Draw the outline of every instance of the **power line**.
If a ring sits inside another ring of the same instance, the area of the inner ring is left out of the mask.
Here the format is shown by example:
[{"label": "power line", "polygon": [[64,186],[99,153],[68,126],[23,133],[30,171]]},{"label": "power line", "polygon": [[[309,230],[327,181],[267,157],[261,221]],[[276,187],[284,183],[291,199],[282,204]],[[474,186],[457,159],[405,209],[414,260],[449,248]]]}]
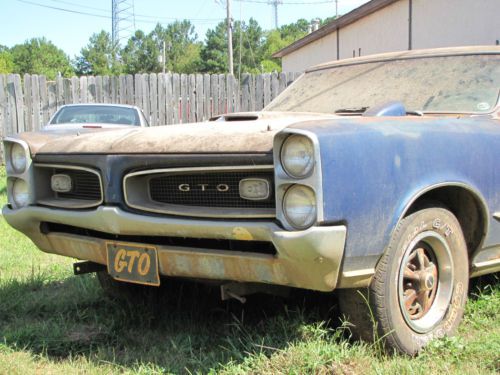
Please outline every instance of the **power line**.
[{"label": "power line", "polygon": [[[309,5],[326,4],[330,4],[334,3],[334,0],[320,0],[318,1],[311,1],[307,2],[303,1],[293,1],[281,2],[281,4],[286,5]],[[236,0],[234,1],[252,3],[265,4],[270,3],[266,0]]]},{"label": "power line", "polygon": [[[109,10],[105,11],[104,9],[90,7],[77,4],[72,3],[65,1],[65,4],[89,9],[90,8],[94,10],[107,13],[106,15],[71,9],[59,7],[48,5],[26,0],[16,0],[19,2],[40,7],[56,10],[69,13],[77,14],[99,18],[112,19],[111,13]],[[156,16],[135,14],[136,21],[142,23],[156,24],[162,22],[143,20],[137,18],[150,18],[159,20],[176,21],[188,20],[194,23],[207,23],[207,24],[219,22],[223,20],[222,18],[190,18],[160,17]],[[62,0],[50,0],[52,1],[61,2],[62,4]]]}]

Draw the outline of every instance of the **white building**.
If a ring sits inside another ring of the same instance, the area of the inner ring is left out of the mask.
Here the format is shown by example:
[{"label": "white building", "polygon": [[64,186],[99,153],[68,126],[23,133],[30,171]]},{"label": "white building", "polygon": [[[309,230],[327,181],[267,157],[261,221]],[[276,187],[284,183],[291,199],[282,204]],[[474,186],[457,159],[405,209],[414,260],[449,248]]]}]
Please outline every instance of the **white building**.
[{"label": "white building", "polygon": [[283,72],[300,72],[311,66],[330,61],[378,53],[426,48],[477,45],[487,45],[500,44],[500,0],[372,0],[306,36],[273,55],[282,58]]}]

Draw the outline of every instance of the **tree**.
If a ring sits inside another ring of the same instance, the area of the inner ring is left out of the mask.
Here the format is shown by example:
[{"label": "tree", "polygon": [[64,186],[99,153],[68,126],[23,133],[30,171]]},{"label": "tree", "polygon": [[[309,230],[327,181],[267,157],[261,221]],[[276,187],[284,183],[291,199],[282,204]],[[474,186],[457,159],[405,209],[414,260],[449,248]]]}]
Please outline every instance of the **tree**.
[{"label": "tree", "polygon": [[262,65],[264,69],[263,70],[268,72],[276,70],[277,71],[281,71],[281,65],[279,59],[274,59],[272,55],[282,49],[308,34],[310,22],[304,19],[299,19],[297,22],[281,26],[279,29],[267,32],[263,48]]},{"label": "tree", "polygon": [[[235,72],[250,73],[257,73],[261,71],[262,50],[264,33],[257,21],[251,18],[248,23],[236,21],[233,27],[233,53]],[[207,31],[205,44],[202,48],[201,53],[201,57],[202,63],[201,70],[205,72],[214,73],[226,73],[228,69],[227,34],[226,23],[222,22],[217,25],[215,29]]]},{"label": "tree", "polygon": [[158,24],[150,35],[154,41],[158,50],[162,56],[165,41],[166,55],[166,70],[173,71],[179,73],[194,73],[198,70],[200,63],[200,59],[201,43],[197,42],[197,36],[193,25],[187,20],[182,21],[176,21],[170,24],[165,28]]},{"label": "tree", "polygon": [[76,58],[75,65],[77,74],[82,75],[112,75],[120,73],[122,67],[118,60],[117,52],[114,47],[111,38],[109,34],[103,30],[99,33],[94,34],[90,37],[89,42],[86,47],[82,48],[81,55]]},{"label": "tree", "polygon": [[159,58],[160,52],[155,43],[151,35],[147,35],[141,30],[137,30],[133,36],[128,41],[126,46],[122,49],[121,54],[125,72],[131,74],[160,72],[160,67]]},{"label": "tree", "polygon": [[12,60],[14,65],[14,72],[22,74],[39,74],[44,75],[49,79],[53,79],[59,74],[66,76],[71,76],[74,72],[71,66],[69,57],[60,49],[55,46],[52,42],[48,41],[44,38],[32,38],[24,43],[16,45],[11,49]]},{"label": "tree", "polygon": [[14,69],[14,65],[13,61],[12,56],[9,50],[6,46],[0,45],[0,74],[7,74],[12,73]]}]

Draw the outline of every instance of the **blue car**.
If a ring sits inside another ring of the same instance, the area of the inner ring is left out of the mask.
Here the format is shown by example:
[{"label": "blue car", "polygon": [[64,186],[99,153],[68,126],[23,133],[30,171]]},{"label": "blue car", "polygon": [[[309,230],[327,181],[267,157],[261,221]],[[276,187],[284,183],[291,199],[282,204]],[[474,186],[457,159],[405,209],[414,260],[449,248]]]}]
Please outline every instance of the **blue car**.
[{"label": "blue car", "polygon": [[133,299],[140,293],[149,292],[174,277],[220,284],[222,297],[243,300],[245,295],[257,292],[280,293],[293,287],[338,294],[340,307],[352,324],[354,333],[361,338],[383,337],[387,348],[414,355],[432,339],[453,334],[462,319],[470,278],[500,271],[500,47],[468,47],[392,53],[338,61],[311,68],[261,112],[226,114],[204,124],[125,129],[80,134],[26,133],[4,139],[9,203],[3,209],[3,216],[12,227],[26,234],[43,251],[83,260],[75,265],[75,274],[95,272],[107,293]]}]

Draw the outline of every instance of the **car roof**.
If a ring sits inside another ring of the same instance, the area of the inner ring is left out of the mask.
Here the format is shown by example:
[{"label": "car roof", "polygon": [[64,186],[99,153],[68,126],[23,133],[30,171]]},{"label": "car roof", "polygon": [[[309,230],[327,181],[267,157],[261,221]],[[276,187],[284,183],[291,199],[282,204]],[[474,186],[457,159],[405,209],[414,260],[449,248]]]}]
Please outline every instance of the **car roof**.
[{"label": "car roof", "polygon": [[370,55],[365,56],[332,61],[318,65],[317,65],[306,70],[306,72],[310,72],[329,68],[375,62],[380,62],[384,61],[410,59],[428,57],[471,55],[500,54],[500,46],[469,46],[467,47],[453,47],[415,50],[394,52]]},{"label": "car roof", "polygon": [[72,104],[66,104],[60,107],[61,108],[68,107],[87,106],[93,106],[112,107],[117,107],[133,109],[139,109],[137,106],[121,104],[101,103],[76,103]]}]

